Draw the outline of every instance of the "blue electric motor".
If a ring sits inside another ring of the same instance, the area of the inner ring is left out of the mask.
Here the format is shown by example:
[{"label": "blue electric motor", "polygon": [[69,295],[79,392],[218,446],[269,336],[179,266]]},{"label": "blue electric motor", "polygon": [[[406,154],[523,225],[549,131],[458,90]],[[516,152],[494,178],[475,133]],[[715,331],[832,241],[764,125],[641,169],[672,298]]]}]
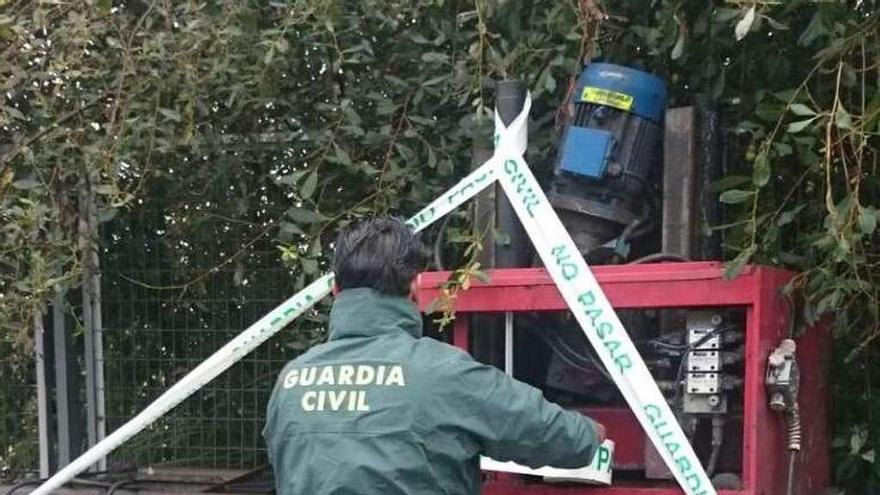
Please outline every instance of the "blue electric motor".
[{"label": "blue electric motor", "polygon": [[662,162],[662,143],[664,110],[666,102],[666,86],[662,80],[651,74],[624,66],[604,63],[592,63],[585,68],[573,94],[575,115],[565,130],[559,151],[550,199],[582,253],[586,254],[595,247],[644,228],[654,221],[659,211],[651,211],[652,183],[656,178]]}]

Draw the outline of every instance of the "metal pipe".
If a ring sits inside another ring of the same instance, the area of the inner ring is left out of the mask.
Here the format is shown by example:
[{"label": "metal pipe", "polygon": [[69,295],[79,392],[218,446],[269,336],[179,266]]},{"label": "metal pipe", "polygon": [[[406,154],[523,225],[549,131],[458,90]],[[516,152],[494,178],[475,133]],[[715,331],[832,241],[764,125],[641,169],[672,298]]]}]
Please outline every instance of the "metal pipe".
[{"label": "metal pipe", "polygon": [[57,440],[58,444],[58,467],[63,467],[70,462],[71,449],[70,418],[70,400],[68,379],[69,367],[67,352],[68,347],[65,326],[65,297],[59,290],[55,295],[52,305],[53,335],[55,368]]},{"label": "metal pipe", "polygon": [[93,318],[91,277],[90,228],[88,222],[88,209],[89,195],[87,182],[83,182],[80,187],[79,198],[79,213],[78,226],[83,265],[82,312],[82,318],[84,330],[85,372],[87,430],[87,445],[91,448],[97,444],[97,424],[96,387],[95,354],[93,334],[94,325]]},{"label": "metal pipe", "polygon": [[[514,210],[505,194],[496,194],[496,207],[497,229],[507,235],[507,242],[503,245],[496,245],[496,268],[528,267],[531,263],[529,247],[531,243]],[[504,125],[509,125],[521,112],[526,98],[527,88],[522,81],[514,80],[498,81],[496,88],[496,112]],[[523,143],[524,148],[527,143]]]},{"label": "metal pipe", "polygon": [[505,323],[504,327],[505,331],[505,373],[510,376],[513,376],[514,363],[513,352],[514,335],[513,332],[513,313],[509,311],[505,313]]},{"label": "metal pipe", "polygon": [[725,419],[723,416],[713,416],[711,421],[712,427],[712,437],[711,444],[712,448],[709,460],[706,469],[707,475],[712,476],[715,472],[723,443]]},{"label": "metal pipe", "polygon": [[[98,222],[95,207],[94,197],[90,196],[88,206],[88,220],[90,228],[89,251],[91,258],[90,268],[91,272],[92,302],[92,314],[95,369],[96,437],[98,443],[106,437],[105,379],[104,368],[101,285],[100,264],[98,245],[96,241],[98,233]],[[107,470],[107,457],[102,457],[98,464],[98,471]]]},{"label": "metal pipe", "polygon": [[37,397],[38,430],[39,452],[39,471],[42,478],[48,477],[50,472],[50,451],[48,409],[48,388],[46,379],[44,333],[42,314],[38,312],[34,317],[35,349]]}]

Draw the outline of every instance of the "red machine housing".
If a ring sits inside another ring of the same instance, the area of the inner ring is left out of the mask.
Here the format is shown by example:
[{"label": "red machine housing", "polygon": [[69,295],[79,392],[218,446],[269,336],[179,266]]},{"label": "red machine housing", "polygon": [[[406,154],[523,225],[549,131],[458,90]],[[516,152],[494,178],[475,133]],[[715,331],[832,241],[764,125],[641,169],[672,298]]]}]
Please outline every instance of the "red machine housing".
[{"label": "red machine housing", "polygon": [[[769,408],[764,383],[768,355],[788,334],[790,308],[780,290],[795,274],[783,270],[750,265],[734,280],[724,280],[719,262],[689,262],[634,265],[594,266],[594,273],[613,306],[619,309],[737,307],[745,309],[745,368],[743,389],[742,489],[718,491],[722,495],[778,495],[784,493],[787,474],[786,427],[783,416]],[[826,404],[825,366],[829,355],[828,332],[823,327],[807,330],[798,340],[797,358],[801,371],[799,399],[804,437],[797,467],[796,495],[815,495],[829,485],[829,445],[826,430]],[[568,308],[544,268],[493,270],[488,283],[474,283],[469,290],[459,293],[455,301],[456,317],[452,338],[453,344],[467,350],[470,330],[467,315],[476,313],[562,311]],[[489,495],[668,495],[684,493],[673,481],[615,481],[611,487],[564,486],[529,482],[517,475],[489,475],[482,493]],[[591,416],[606,425],[608,435],[616,444],[614,463],[618,465],[642,461],[646,438],[642,428],[628,408],[606,408],[584,409]],[[449,272],[428,272],[420,275],[417,282],[417,303],[423,312],[441,293],[440,286],[448,280]]]}]

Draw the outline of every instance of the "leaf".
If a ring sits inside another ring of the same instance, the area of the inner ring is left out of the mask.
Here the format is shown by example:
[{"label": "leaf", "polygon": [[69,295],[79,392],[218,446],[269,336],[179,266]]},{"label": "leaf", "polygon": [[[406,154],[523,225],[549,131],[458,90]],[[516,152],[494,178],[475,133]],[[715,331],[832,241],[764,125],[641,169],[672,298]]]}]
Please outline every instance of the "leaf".
[{"label": "leaf", "polygon": [[176,111],[172,109],[164,108],[159,108],[157,111],[167,118],[173,121],[178,122],[182,120],[180,114]]},{"label": "leaf", "polygon": [[421,55],[422,61],[429,63],[446,63],[449,59],[449,55],[444,53],[436,52],[426,52]]},{"label": "leaf", "polygon": [[444,304],[444,299],[441,297],[437,297],[430,301],[424,310],[424,314],[430,315],[440,311]]},{"label": "leaf", "polygon": [[553,93],[556,88],[556,81],[551,75],[549,70],[545,71],[546,75],[544,78],[543,85],[545,89],[546,89],[548,93]]},{"label": "leaf", "polygon": [[748,183],[752,180],[750,177],[742,175],[729,175],[711,183],[709,187],[711,192],[719,192]]},{"label": "leaf", "polygon": [[759,153],[755,159],[752,180],[754,185],[760,188],[765,186],[769,181],[771,174],[771,169],[767,153]]},{"label": "leaf", "polygon": [[317,212],[299,207],[294,207],[289,209],[286,213],[289,218],[299,223],[314,223],[324,221],[329,218]]},{"label": "leaf", "polygon": [[850,438],[850,454],[855,455],[859,453],[865,444],[867,439],[867,431],[860,428],[853,431]]},{"label": "leaf", "polygon": [[427,150],[427,166],[432,169],[436,167],[437,163],[437,158],[435,153],[432,147],[428,147]]},{"label": "leaf", "polygon": [[687,32],[685,28],[680,25],[678,29],[678,35],[676,43],[673,48],[671,52],[670,56],[672,60],[678,60],[683,55],[686,39]]},{"label": "leaf", "polygon": [[793,122],[789,124],[787,128],[787,132],[792,133],[797,133],[802,131],[808,127],[812,122],[819,117],[812,117],[812,118],[805,120]]},{"label": "leaf", "polygon": [[792,222],[799,212],[805,208],[806,204],[803,203],[793,208],[782,213],[776,221],[778,226],[783,226],[788,224]]},{"label": "leaf", "polygon": [[735,278],[740,274],[756,251],[756,245],[752,245],[741,252],[737,257],[732,260],[725,265],[724,278],[728,280]]},{"label": "leaf", "polygon": [[476,278],[482,282],[487,284],[491,282],[491,278],[489,274],[481,270],[473,270],[472,275]]},{"label": "leaf", "polygon": [[288,222],[281,222],[280,227],[280,232],[283,236],[298,235],[305,235],[305,233],[299,226],[294,223]]},{"label": "leaf", "polygon": [[316,275],[319,270],[319,265],[317,260],[306,258],[301,258],[301,265],[304,271],[308,275]]},{"label": "leaf", "polygon": [[862,459],[868,462],[873,464],[875,461],[875,452],[873,449],[863,453],[861,456]]},{"label": "leaf", "polygon": [[732,8],[717,8],[715,11],[715,16],[718,21],[726,23],[736,18],[741,14],[740,10]]},{"label": "leaf", "polygon": [[12,182],[11,184],[13,188],[21,190],[31,190],[40,187],[41,183],[33,179],[23,179]]},{"label": "leaf", "polygon": [[735,27],[735,36],[737,41],[741,41],[747,35],[753,24],[755,19],[755,7],[754,5],[746,11],[743,17],[737,24]]},{"label": "leaf", "polygon": [[878,211],[871,207],[864,207],[860,209],[858,221],[859,221],[860,230],[867,235],[871,235],[876,230],[877,224],[877,217]]},{"label": "leaf", "polygon": [[303,199],[307,199],[311,198],[314,194],[316,189],[318,176],[317,175],[317,171],[315,170],[306,176],[305,180],[300,188],[300,193]]},{"label": "leaf", "polygon": [[13,118],[19,120],[27,120],[26,116],[22,112],[16,108],[9,106],[3,106],[3,110],[7,113]]},{"label": "leaf", "polygon": [[282,176],[278,178],[278,182],[282,184],[289,185],[293,185],[297,183],[303,176],[309,172],[308,168],[303,170],[299,170],[286,175]]},{"label": "leaf", "polygon": [[768,21],[772,28],[778,30],[787,30],[790,28],[786,25],[770,17],[765,15],[761,15],[762,18]]},{"label": "leaf", "polygon": [[787,156],[792,154],[793,150],[792,146],[786,143],[780,142],[776,142],[772,144],[778,156]]},{"label": "leaf", "polygon": [[752,191],[735,189],[731,189],[724,192],[720,195],[719,199],[722,203],[729,204],[737,204],[741,203],[745,201],[752,196],[756,192]]},{"label": "leaf", "polygon": [[116,216],[118,212],[118,208],[105,208],[97,211],[97,220],[102,223],[112,220]]},{"label": "leaf", "polygon": [[334,157],[328,157],[327,160],[336,163],[347,166],[352,164],[352,160],[348,152],[334,142],[333,146],[334,150]]},{"label": "leaf", "polygon": [[839,128],[848,130],[852,128],[852,117],[842,106],[837,109],[835,113],[835,125]]},{"label": "leaf", "polygon": [[804,104],[800,103],[793,103],[789,108],[795,115],[804,116],[813,116],[818,114],[813,110]]}]

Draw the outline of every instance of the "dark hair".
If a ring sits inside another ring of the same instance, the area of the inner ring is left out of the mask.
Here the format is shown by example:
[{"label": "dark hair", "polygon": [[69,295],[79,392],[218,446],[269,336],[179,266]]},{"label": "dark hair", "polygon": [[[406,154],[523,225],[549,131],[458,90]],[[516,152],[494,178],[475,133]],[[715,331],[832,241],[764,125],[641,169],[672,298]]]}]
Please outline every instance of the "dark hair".
[{"label": "dark hair", "polygon": [[374,289],[382,294],[404,296],[409,295],[410,285],[415,277],[425,266],[427,260],[425,250],[417,234],[401,220],[390,217],[370,217],[348,226],[341,231],[336,240],[334,262],[335,282],[340,290],[362,287]]}]

